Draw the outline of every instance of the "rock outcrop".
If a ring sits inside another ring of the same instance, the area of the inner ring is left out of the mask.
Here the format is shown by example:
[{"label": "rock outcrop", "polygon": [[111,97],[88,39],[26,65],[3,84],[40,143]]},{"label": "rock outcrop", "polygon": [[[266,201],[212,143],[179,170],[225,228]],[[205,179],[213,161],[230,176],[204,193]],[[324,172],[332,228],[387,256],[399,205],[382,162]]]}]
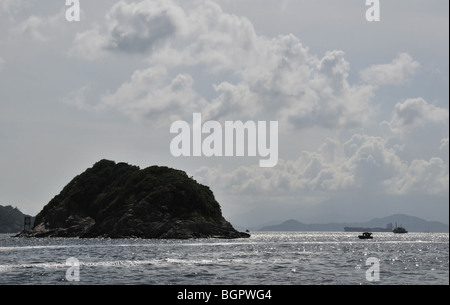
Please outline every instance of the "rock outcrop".
[{"label": "rock outcrop", "polygon": [[246,233],[236,231],[229,222],[223,218],[220,206],[209,188],[198,183],[184,172],[166,167],[153,166],[144,169],[124,163],[117,163],[107,160],[102,160],[76,177],[36,215],[34,227],[30,230],[21,232],[18,237],[70,237],[93,238],[101,237],[110,238],[184,239],[191,238],[243,238],[250,236]]}]

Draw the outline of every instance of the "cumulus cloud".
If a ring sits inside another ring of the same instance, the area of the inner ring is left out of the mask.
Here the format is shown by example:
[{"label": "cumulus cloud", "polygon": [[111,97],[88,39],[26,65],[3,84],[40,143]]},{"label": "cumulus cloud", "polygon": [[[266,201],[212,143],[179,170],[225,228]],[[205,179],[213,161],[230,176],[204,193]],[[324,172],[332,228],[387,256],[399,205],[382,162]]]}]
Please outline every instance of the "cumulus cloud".
[{"label": "cumulus cloud", "polygon": [[161,44],[167,39],[175,34],[179,27],[177,21],[181,10],[170,1],[145,1],[128,3],[124,1],[120,1],[113,6],[106,15],[102,25],[97,25],[92,29],[77,34],[74,40],[74,49],[69,54],[82,57],[89,59],[94,59],[104,55],[106,51],[145,54],[150,53],[156,46]]},{"label": "cumulus cloud", "polygon": [[373,88],[369,86],[358,86],[349,84],[348,80],[349,64],[344,58],[344,53],[341,51],[330,51],[311,69],[311,77],[304,87],[305,90],[290,107],[286,109],[290,122],[294,123],[297,127],[306,127],[317,126],[329,128],[336,128],[360,126],[367,120],[371,113],[370,101],[373,95]]},{"label": "cumulus cloud", "polygon": [[[135,71],[129,82],[125,83],[113,93],[104,95],[101,99],[101,103],[98,108],[114,108],[128,115],[134,119],[138,120],[144,117],[152,120],[155,122],[166,122],[169,120],[178,120],[183,113],[188,113],[199,112],[205,106],[205,102],[199,97],[193,88],[193,80],[191,76],[187,74],[180,74],[173,78],[170,78],[165,67],[158,66],[142,70]],[[184,112],[179,112],[181,108]]]},{"label": "cumulus cloud", "polygon": [[207,183],[218,185],[235,194],[258,196],[268,194],[290,196],[294,198],[312,193],[328,192],[335,193],[347,191],[357,191],[364,192],[368,190],[381,194],[391,194],[400,195],[420,192],[435,195],[442,195],[448,193],[448,166],[442,159],[435,157],[429,160],[415,159],[409,162],[401,158],[396,147],[390,147],[385,139],[379,137],[355,134],[348,140],[342,143],[334,139],[329,139],[316,151],[303,151],[297,160],[279,160],[278,166],[270,169],[263,169],[253,166],[243,166],[226,173],[223,168],[202,167],[196,173],[196,177]]},{"label": "cumulus cloud", "polygon": [[84,32],[76,34],[73,47],[68,51],[68,55],[76,57],[81,57],[89,60],[93,60],[98,58],[106,54],[106,47],[108,43],[108,38],[104,36],[101,32],[98,27],[94,27],[94,28]]},{"label": "cumulus cloud", "polygon": [[[103,22],[76,36],[74,46],[78,56],[92,59],[108,54],[130,54],[142,56],[148,66],[134,71],[128,80],[114,91],[102,95],[97,109],[114,109],[136,120],[145,119],[161,124],[189,117],[194,112],[201,112],[205,120],[277,119],[283,124],[299,129],[318,127],[329,129],[339,129],[363,126],[372,119],[374,90],[379,86],[404,84],[415,74],[420,65],[408,53],[400,53],[391,63],[371,66],[361,72],[362,85],[349,82],[350,65],[342,51],[332,50],[319,57],[302,44],[299,38],[291,34],[268,37],[258,35],[247,18],[226,13],[213,1],[144,0],[137,2],[118,1],[107,13]],[[442,158],[434,156],[428,159],[410,154],[407,160],[403,152],[404,143],[393,143],[382,137],[356,134],[344,141],[329,138],[315,151],[303,151],[296,160],[280,160],[275,168],[264,169],[254,166],[243,166],[227,171],[220,167],[202,167],[195,175],[209,185],[217,185],[234,194],[256,196],[265,194],[297,197],[306,193],[312,194],[370,190],[381,193],[398,195],[419,191],[434,195],[448,192],[448,164]],[[396,105],[390,122],[383,122],[395,134],[429,123],[448,123],[448,111],[430,104],[422,98],[404,100]],[[213,96],[207,99],[203,91],[208,91]],[[196,85],[198,75],[202,81]],[[440,144],[445,149],[445,140]]]},{"label": "cumulus cloud", "polygon": [[369,84],[378,85],[399,85],[404,83],[409,80],[420,66],[419,62],[413,60],[413,59],[409,54],[405,53],[400,53],[391,63],[387,64],[373,65],[367,68],[360,73],[362,80]]},{"label": "cumulus cloud", "polygon": [[120,1],[111,10],[106,17],[108,21],[108,31],[110,38],[107,45],[105,47],[112,50],[116,50],[126,52],[134,52],[141,53],[149,51],[156,45],[175,33],[176,29],[175,20],[176,20],[173,12],[176,7],[172,5],[164,5],[160,2],[144,1],[130,4]]},{"label": "cumulus cloud", "polygon": [[436,130],[430,129],[439,127],[440,130],[448,130],[449,116],[449,110],[447,109],[438,107],[429,103],[423,98],[419,97],[419,98],[406,99],[406,100],[395,105],[392,117],[390,121],[385,121],[381,122],[381,126],[387,134],[387,136],[412,135],[412,131],[417,131],[420,127],[420,130],[429,130],[430,134],[426,140],[428,140],[432,137],[437,135],[438,139],[444,135],[440,134],[435,134]]},{"label": "cumulus cloud", "polygon": [[[203,79],[222,73],[225,79],[219,83],[207,82],[201,85],[212,87],[216,94],[205,106],[202,111],[208,119],[226,118],[238,114],[240,119],[247,119],[265,117],[277,118],[297,128],[308,128],[316,126],[327,128],[341,128],[358,126],[367,120],[371,113],[370,101],[373,95],[373,87],[366,85],[353,85],[348,82],[349,66],[342,51],[330,51],[322,58],[317,58],[293,35],[281,35],[271,38],[258,35],[247,18],[226,13],[215,3],[209,0],[192,2],[180,1],[144,1],[128,3],[121,1],[112,7],[105,17],[104,24],[76,36],[74,50],[76,54],[93,59],[108,53],[137,53],[146,56],[150,71],[159,66],[165,66],[167,70],[163,77],[167,77],[179,69],[188,67],[203,72]],[[131,81],[116,92],[115,97],[109,96],[107,104],[135,117],[149,112],[136,105],[141,103],[119,93],[140,80],[135,78],[143,71],[135,71]],[[163,90],[167,95],[183,99],[195,96],[199,100],[204,100],[202,92],[191,88],[187,97],[171,93],[166,83],[153,79],[152,85],[138,90],[142,96],[144,89],[150,96],[152,91]],[[186,100],[164,99],[168,104],[158,111],[178,108],[180,112],[188,113],[192,107],[177,107],[181,104],[188,106]],[[192,82],[196,78],[190,74]],[[164,87],[157,87],[156,82]]]},{"label": "cumulus cloud", "polygon": [[424,124],[426,122],[444,122],[448,121],[449,117],[449,113],[448,109],[440,108],[428,103],[427,101],[422,98],[416,98],[412,99],[408,99],[403,102],[396,104],[394,116],[392,120],[392,124],[399,126],[415,126]]},{"label": "cumulus cloud", "polygon": [[395,176],[390,181],[386,183],[387,188],[394,194],[405,194],[424,193],[434,195],[448,195],[449,177],[449,170],[448,165],[441,158],[431,158],[429,161],[425,160],[413,160],[406,170],[400,175]]}]

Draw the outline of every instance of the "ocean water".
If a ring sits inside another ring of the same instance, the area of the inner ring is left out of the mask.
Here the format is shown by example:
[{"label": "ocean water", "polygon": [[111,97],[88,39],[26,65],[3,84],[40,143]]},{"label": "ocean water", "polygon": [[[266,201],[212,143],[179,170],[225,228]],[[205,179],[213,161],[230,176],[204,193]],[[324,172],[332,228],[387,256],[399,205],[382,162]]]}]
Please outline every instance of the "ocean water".
[{"label": "ocean water", "polygon": [[449,233],[410,233],[406,234],[374,233],[374,240],[358,240],[357,233],[339,232],[253,232],[251,238],[230,240],[214,239],[182,240],[100,239],[54,238],[36,239],[14,238],[9,235],[0,235],[0,285],[117,285],[121,284],[136,285],[411,285],[449,285]]}]

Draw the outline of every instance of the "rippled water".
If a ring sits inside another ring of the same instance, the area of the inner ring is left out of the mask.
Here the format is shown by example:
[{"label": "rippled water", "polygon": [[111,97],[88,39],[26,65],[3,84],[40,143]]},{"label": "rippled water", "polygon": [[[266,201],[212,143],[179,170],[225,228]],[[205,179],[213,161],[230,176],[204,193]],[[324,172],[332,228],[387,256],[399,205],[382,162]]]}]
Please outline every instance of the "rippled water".
[{"label": "rippled water", "polygon": [[[339,285],[380,284],[385,285],[412,284],[449,285],[449,235],[437,233],[410,233],[406,234],[374,233],[374,240],[358,240],[357,233],[327,232],[254,232],[249,239],[228,240],[212,239],[186,240],[94,239],[66,239],[62,238],[36,239],[13,238],[8,235],[0,235],[0,284],[129,284],[170,285],[255,285],[301,285],[321,284]],[[66,273],[70,267],[65,261],[72,256],[79,261],[79,282],[67,282]],[[366,265],[366,261],[372,257],[379,261],[379,281],[368,281],[366,275],[374,266]]]}]

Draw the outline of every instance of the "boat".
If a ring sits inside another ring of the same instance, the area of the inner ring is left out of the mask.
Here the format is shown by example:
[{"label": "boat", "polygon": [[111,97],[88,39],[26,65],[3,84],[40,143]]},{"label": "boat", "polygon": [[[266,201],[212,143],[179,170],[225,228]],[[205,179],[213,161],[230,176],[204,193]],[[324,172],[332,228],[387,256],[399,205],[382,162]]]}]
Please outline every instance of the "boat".
[{"label": "boat", "polygon": [[361,233],[363,234],[358,236],[360,240],[361,239],[373,239],[372,233],[368,232],[363,232],[365,233]]},{"label": "boat", "polygon": [[393,233],[408,233],[408,232],[404,227],[400,226],[399,227],[395,227],[393,230]]}]

